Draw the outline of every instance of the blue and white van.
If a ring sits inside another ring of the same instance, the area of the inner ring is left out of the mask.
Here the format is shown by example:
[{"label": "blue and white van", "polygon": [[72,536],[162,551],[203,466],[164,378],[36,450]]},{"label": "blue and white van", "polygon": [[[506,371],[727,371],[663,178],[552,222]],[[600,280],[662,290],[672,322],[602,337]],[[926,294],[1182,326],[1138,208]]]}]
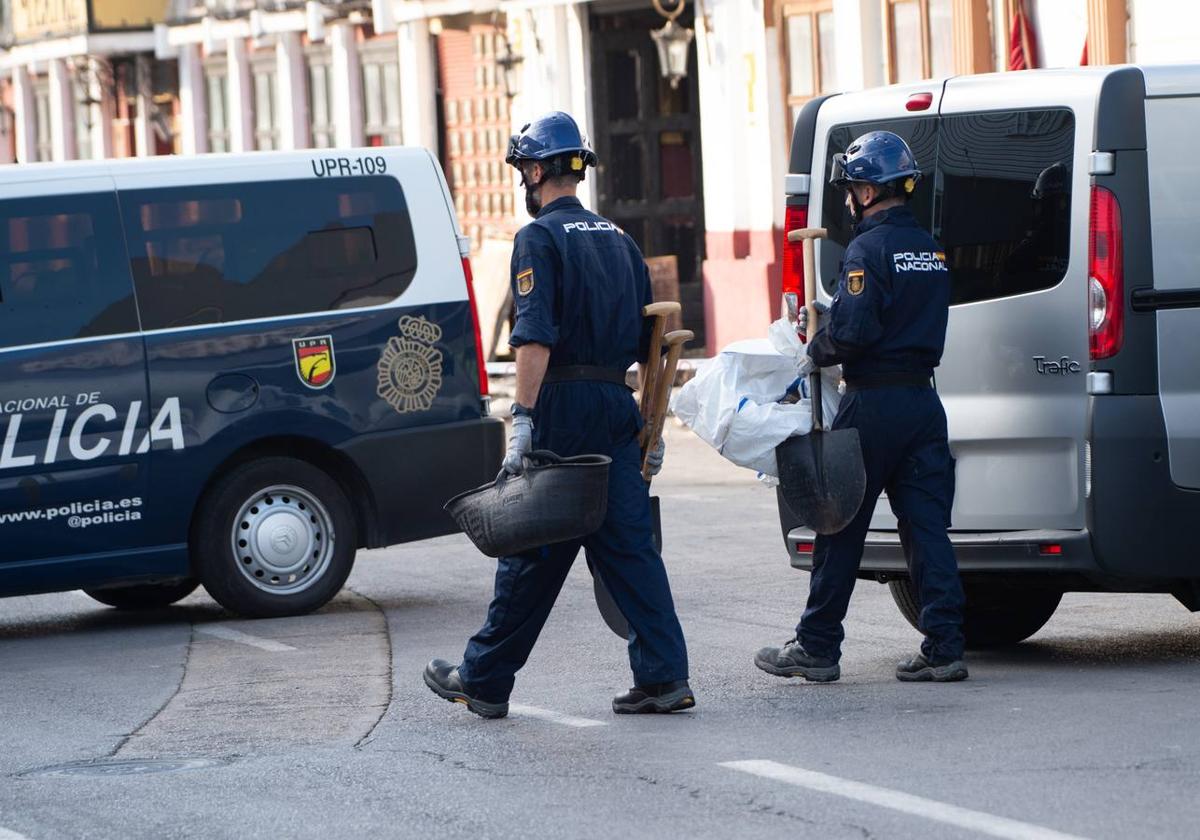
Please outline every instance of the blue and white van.
[{"label": "blue and white van", "polygon": [[447,534],[455,527],[440,506],[453,495],[495,477],[504,447],[503,422],[490,416],[465,239],[438,163],[425,149],[282,153],[19,166],[0,170],[0,596],[80,589],[107,604],[124,608],[163,607],[202,585],[224,607],[249,617],[299,614],[318,608],[340,591],[358,550]]}]

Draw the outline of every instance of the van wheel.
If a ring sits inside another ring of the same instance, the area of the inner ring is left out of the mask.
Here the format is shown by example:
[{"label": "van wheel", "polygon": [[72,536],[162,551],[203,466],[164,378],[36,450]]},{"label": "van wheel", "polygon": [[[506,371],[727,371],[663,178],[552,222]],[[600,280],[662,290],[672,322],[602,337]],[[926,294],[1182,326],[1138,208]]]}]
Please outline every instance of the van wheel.
[{"label": "van wheel", "polygon": [[[1032,636],[1048,622],[1061,600],[1063,593],[1057,590],[1019,587],[1004,583],[971,581],[963,583],[966,599],[963,629],[967,648],[976,649],[1016,644]],[[919,600],[910,579],[888,581],[889,589],[901,613],[914,628],[918,628]]]},{"label": "van wheel", "polygon": [[190,544],[194,567],[209,594],[225,608],[247,617],[260,618],[304,614],[320,608],[339,592],[352,568],[358,542],[350,502],[339,484],[323,471],[306,462],[286,457],[270,457],[240,465],[218,481],[202,499],[194,522]]},{"label": "van wheel", "polygon": [[100,603],[122,610],[132,611],[164,608],[186,597],[198,587],[199,581],[192,579],[163,584],[140,584],[100,589],[85,589],[84,593]]}]

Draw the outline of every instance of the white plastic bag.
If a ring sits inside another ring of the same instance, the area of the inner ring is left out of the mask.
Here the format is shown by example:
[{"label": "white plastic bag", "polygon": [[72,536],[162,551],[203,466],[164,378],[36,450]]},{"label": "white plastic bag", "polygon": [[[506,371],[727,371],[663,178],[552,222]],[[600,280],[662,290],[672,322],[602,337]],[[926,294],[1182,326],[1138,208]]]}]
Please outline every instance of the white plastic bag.
[{"label": "white plastic bag", "polygon": [[[791,404],[780,403],[790,388],[797,384],[796,361],[803,348],[789,323],[783,321],[771,326],[770,340],[747,340],[731,344],[705,365],[675,396],[671,408],[678,418],[731,462],[771,477],[778,475],[774,451],[776,446],[790,436],[807,434],[812,428],[811,408],[807,398]],[[837,390],[838,369],[823,370],[823,406],[826,425],[833,420],[840,397]],[[777,345],[786,349],[785,353],[778,352]],[[786,338],[789,330],[794,344]],[[808,394],[805,382],[801,393]]]}]

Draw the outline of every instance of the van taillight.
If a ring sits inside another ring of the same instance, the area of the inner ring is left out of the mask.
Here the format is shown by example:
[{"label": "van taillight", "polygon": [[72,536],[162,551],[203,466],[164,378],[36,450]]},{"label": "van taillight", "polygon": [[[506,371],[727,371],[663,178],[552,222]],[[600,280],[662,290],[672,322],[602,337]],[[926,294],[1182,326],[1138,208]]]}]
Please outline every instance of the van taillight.
[{"label": "van taillight", "polygon": [[783,314],[794,321],[800,310],[806,303],[804,292],[803,242],[789,242],[787,238],[788,232],[808,227],[808,205],[787,205],[785,214],[782,265]]},{"label": "van taillight", "polygon": [[469,303],[473,320],[475,343],[478,369],[479,391],[481,398],[489,395],[488,381],[482,341],[480,322],[473,285],[473,276],[469,257],[462,257],[462,265],[466,282]]},{"label": "van taillight", "polygon": [[1103,187],[1093,186],[1091,190],[1090,209],[1088,283],[1090,358],[1094,360],[1106,359],[1115,355],[1121,348],[1123,341],[1124,311],[1123,270],[1123,249],[1120,210],[1115,194]]}]

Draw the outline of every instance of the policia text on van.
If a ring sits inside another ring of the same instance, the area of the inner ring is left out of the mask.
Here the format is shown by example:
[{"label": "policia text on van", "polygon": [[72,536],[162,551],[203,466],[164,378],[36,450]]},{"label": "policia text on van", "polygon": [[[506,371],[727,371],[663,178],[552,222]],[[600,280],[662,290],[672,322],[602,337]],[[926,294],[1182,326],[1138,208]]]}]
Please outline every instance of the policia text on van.
[{"label": "policia text on van", "polygon": [[[1200,65],[1167,67],[1103,67],[958,78],[815,99],[803,108],[795,125],[786,190],[786,228],[826,227],[831,237],[819,244],[818,279],[829,294],[850,232],[839,193],[826,184],[832,156],[866,131],[891,130],[908,142],[918,160],[934,162],[912,199],[911,210],[941,245],[953,280],[946,350],[934,379],[948,415],[950,443],[957,462],[952,538],[966,592],[964,631],[969,646],[1020,641],[1046,623],[1066,591],[1171,592],[1192,610],[1200,609],[1200,563],[1189,524],[1200,518],[1200,286],[1194,221],[1188,202],[1200,189],[1191,129],[1200,118]],[[903,558],[895,517],[881,504],[870,525],[859,576],[888,582],[903,613],[915,624],[917,603]],[[780,505],[783,532],[794,567],[811,568],[813,537]],[[784,277],[785,301],[795,312],[801,277]]]},{"label": "policia text on van", "polygon": [[281,615],[312,610],[337,594],[359,549],[447,534],[455,528],[440,506],[447,497],[495,477],[504,447],[503,423],[486,415],[486,390],[466,250],[439,167],[423,149],[344,153],[345,167],[308,153],[26,166],[0,172],[0,455],[0,596],[83,588],[99,600],[121,607],[165,606],[202,583],[223,606],[251,616]]}]

